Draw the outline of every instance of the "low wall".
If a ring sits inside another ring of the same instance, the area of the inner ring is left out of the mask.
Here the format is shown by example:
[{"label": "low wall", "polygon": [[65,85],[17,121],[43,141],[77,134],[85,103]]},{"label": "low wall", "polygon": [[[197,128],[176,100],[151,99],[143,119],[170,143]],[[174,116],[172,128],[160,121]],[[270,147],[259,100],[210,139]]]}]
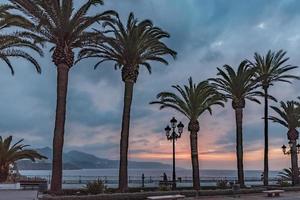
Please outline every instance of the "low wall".
[{"label": "low wall", "polygon": [[[197,191],[193,190],[183,190],[179,191],[164,191],[150,192],[128,193],[103,194],[96,195],[76,196],[57,196],[45,195],[39,199],[43,200],[145,200],[147,197],[152,196],[168,195],[177,194],[181,194],[186,196],[187,197],[194,197],[197,195]],[[200,196],[205,196],[226,195],[233,195],[233,193],[231,189],[226,189],[228,190],[202,190],[198,192],[199,197]],[[267,189],[265,188],[256,188],[254,189],[242,189],[238,192],[235,194],[242,194],[259,193]],[[300,188],[297,189],[300,190]]]},{"label": "low wall", "polygon": [[0,184],[0,190],[13,190],[20,189],[20,183],[14,183],[16,184],[11,183],[13,184],[8,184],[2,183],[4,184]]}]

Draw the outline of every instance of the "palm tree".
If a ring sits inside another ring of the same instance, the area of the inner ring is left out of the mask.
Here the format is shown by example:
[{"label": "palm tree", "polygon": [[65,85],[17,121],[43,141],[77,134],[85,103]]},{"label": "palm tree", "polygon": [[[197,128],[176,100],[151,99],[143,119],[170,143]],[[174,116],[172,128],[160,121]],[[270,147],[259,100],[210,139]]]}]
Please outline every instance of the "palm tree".
[{"label": "palm tree", "polygon": [[[103,0],[88,0],[81,4],[79,9],[75,10],[73,5],[75,1],[71,0],[10,0],[11,4],[13,7],[10,19],[12,18],[19,22],[17,25],[21,28],[18,34],[20,36],[32,39],[38,44],[50,43],[52,45],[51,52],[53,52],[52,59],[57,68],[57,97],[55,125],[53,143],[53,160],[52,171],[51,192],[57,192],[61,190],[62,180],[62,157],[64,138],[64,133],[66,109],[66,103],[68,83],[68,78],[69,72],[73,65],[74,55],[74,49],[84,47],[88,41],[92,39],[92,34],[88,29],[94,24],[102,20],[108,20],[113,13],[115,12],[109,11],[94,15],[87,15],[91,7],[96,5],[103,4]],[[20,15],[16,15],[15,13],[21,13]]]},{"label": "palm tree", "polygon": [[[269,87],[274,85],[277,82],[286,82],[291,83],[289,79],[299,79],[299,77],[294,75],[286,74],[290,71],[297,68],[297,66],[293,66],[285,63],[290,59],[286,55],[286,51],[280,50],[276,52],[269,50],[266,56],[262,56],[257,53],[254,54],[254,62],[248,61],[256,70],[256,77],[258,81],[259,81],[264,93],[264,136],[265,140],[264,151],[264,185],[268,185],[268,175],[269,171],[268,156],[268,100],[269,92],[268,94]],[[277,99],[272,99],[275,100]]]},{"label": "palm tree", "polygon": [[12,136],[3,139],[1,135],[0,138],[0,183],[6,181],[8,177],[9,173],[9,169],[11,165],[15,165],[15,162],[22,159],[29,159],[33,161],[37,159],[47,159],[47,157],[40,155],[37,151],[30,149],[24,149],[29,146],[27,145],[20,144],[23,142],[23,139],[19,141],[12,145]]},{"label": "palm tree", "polygon": [[[271,106],[271,107],[275,112],[278,116],[279,117],[271,116],[268,119],[272,120],[273,122],[278,123],[283,126],[287,128],[288,130],[287,136],[288,136],[289,143],[291,146],[291,150],[292,151],[288,152],[291,156],[291,161],[293,176],[293,185],[295,185],[299,184],[299,172],[297,152],[297,148],[296,141],[299,137],[299,133],[297,130],[298,127],[300,127],[300,118],[299,105],[297,102],[293,101],[287,101],[286,103],[284,102],[280,102],[280,107]],[[285,149],[284,147],[283,145],[283,149]]]},{"label": "palm tree", "polygon": [[159,104],[161,109],[167,108],[171,108],[177,111],[187,117],[189,121],[188,128],[190,135],[191,156],[193,173],[193,186],[195,190],[200,190],[199,164],[198,159],[197,134],[200,130],[199,121],[200,116],[207,110],[212,115],[212,106],[217,105],[224,106],[225,97],[216,91],[216,89],[206,81],[203,81],[197,84],[193,84],[192,78],[189,78],[189,85],[184,85],[184,87],[177,85],[172,86],[179,94],[174,93],[170,92],[160,92],[157,96],[158,101],[154,101],[149,104]]},{"label": "palm tree", "polygon": [[236,72],[231,66],[227,65],[222,66],[225,70],[218,68],[218,78],[210,79],[217,90],[224,94],[226,98],[232,100],[232,107],[235,111],[236,123],[236,154],[237,158],[238,180],[239,184],[243,187],[245,186],[244,180],[243,159],[243,110],[246,104],[246,99],[260,104],[256,97],[262,95],[261,92],[256,90],[257,86],[255,81],[253,81],[253,77],[255,72],[253,68],[250,67],[246,60],[240,63],[240,64]]},{"label": "palm tree", "polygon": [[[164,64],[169,64],[163,57],[164,55],[168,54],[175,58],[176,52],[167,47],[160,39],[171,37],[165,32],[158,27],[155,27],[150,20],[144,20],[140,22],[135,18],[133,13],[130,13],[127,22],[126,26],[123,25],[119,17],[114,18],[114,21],[107,21],[104,25],[108,34],[104,36],[100,31],[97,31],[98,36],[98,40],[90,44],[88,48],[84,48],[80,53],[79,60],[86,58],[95,57],[100,59],[95,68],[103,62],[108,61],[114,61],[116,70],[118,67],[122,72],[122,79],[125,84],[124,101],[120,148],[120,158],[119,181],[119,191],[125,191],[128,187],[128,141],[129,137],[130,115],[134,84],[136,83],[138,76],[140,67],[144,65],[151,74],[151,61],[157,61]],[[105,40],[103,43],[103,37]]]}]

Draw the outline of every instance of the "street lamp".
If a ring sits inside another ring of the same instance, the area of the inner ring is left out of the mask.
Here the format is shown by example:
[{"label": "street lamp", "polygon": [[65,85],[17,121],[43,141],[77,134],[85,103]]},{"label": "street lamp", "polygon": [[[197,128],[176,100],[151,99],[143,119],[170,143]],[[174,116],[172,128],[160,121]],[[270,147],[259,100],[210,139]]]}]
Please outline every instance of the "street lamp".
[{"label": "street lamp", "polygon": [[[179,137],[180,139],[181,135],[183,132],[184,125],[180,121],[178,125],[177,122],[177,121],[174,116],[170,121],[171,125],[171,127],[168,125],[165,129],[165,131],[167,139],[172,141],[173,143],[173,167],[172,184],[172,190],[175,190],[176,188],[176,180],[175,163],[175,142]],[[177,128],[177,133],[176,130],[176,126]]]},{"label": "street lamp", "polygon": [[298,159],[298,155],[300,152],[300,146],[299,142],[297,145],[297,141],[299,138],[299,134],[297,130],[295,129],[290,129],[287,134],[289,142],[288,143],[288,148],[285,144],[281,147],[284,155],[291,155],[292,176],[292,181],[293,185],[295,185],[299,184],[299,178]]},{"label": "street lamp", "polygon": [[[287,151],[287,147],[284,145],[281,147],[284,154],[285,155],[290,155],[292,151],[291,147],[289,144],[289,148]],[[297,154],[300,154],[300,144],[297,144],[296,147],[297,150],[296,151]]]}]

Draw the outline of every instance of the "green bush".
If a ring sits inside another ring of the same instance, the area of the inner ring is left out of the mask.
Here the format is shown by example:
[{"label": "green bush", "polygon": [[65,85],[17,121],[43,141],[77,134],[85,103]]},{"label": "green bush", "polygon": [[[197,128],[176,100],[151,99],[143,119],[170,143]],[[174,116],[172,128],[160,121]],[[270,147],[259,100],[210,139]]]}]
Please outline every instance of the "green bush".
[{"label": "green bush", "polygon": [[162,191],[170,191],[171,190],[171,186],[166,184],[160,184],[159,186],[159,190]]},{"label": "green bush", "polygon": [[217,188],[219,188],[223,189],[228,188],[228,180],[224,179],[220,180],[217,180],[216,184],[217,186]]},{"label": "green bush", "polygon": [[282,179],[281,180],[280,178],[277,182],[277,184],[281,186],[282,187],[287,187],[292,185],[287,181]]},{"label": "green bush", "polygon": [[87,188],[87,192],[90,194],[95,194],[93,195],[97,194],[104,193],[104,192],[106,188],[103,182],[104,181],[98,180],[96,181],[94,181],[87,183],[86,188]]}]

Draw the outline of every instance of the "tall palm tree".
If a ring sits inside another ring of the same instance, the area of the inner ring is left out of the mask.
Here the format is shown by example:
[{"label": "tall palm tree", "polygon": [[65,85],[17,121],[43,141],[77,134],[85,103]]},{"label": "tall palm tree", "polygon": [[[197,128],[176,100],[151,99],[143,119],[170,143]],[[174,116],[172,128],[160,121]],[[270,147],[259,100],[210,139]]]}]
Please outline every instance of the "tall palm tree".
[{"label": "tall palm tree", "polygon": [[300,118],[299,105],[297,102],[293,101],[287,101],[286,103],[284,102],[280,102],[280,107],[271,106],[271,107],[275,112],[278,116],[279,117],[271,116],[268,119],[272,120],[273,122],[278,123],[288,129],[287,138],[288,136],[289,143],[291,146],[291,152],[288,152],[291,156],[292,173],[293,173],[292,179],[293,185],[295,185],[299,184],[299,169],[298,165],[297,146],[296,141],[299,137],[299,133],[297,130],[298,127],[300,127]]},{"label": "tall palm tree", "polygon": [[190,135],[191,158],[192,162],[193,176],[193,186],[195,190],[199,190],[200,188],[199,166],[198,157],[198,145],[197,134],[200,130],[199,121],[200,116],[207,110],[212,115],[212,106],[217,105],[224,106],[225,97],[216,91],[216,89],[206,81],[203,81],[197,84],[193,84],[192,78],[189,78],[189,84],[182,87],[178,85],[171,86],[180,94],[169,92],[162,92],[157,95],[158,101],[154,101],[149,104],[159,104],[161,109],[167,108],[171,108],[177,111],[187,117],[189,121],[188,128]]},{"label": "tall palm tree", "polygon": [[[130,13],[126,25],[124,26],[119,17],[114,18],[114,21],[107,21],[104,25],[108,34],[103,37],[103,32],[97,31],[98,36],[98,40],[90,44],[88,48],[83,49],[80,53],[79,60],[91,57],[95,57],[100,59],[95,68],[103,62],[108,61],[114,61],[116,69],[120,68],[122,72],[122,79],[125,84],[124,101],[120,148],[120,158],[119,181],[119,191],[125,191],[128,187],[128,142],[129,136],[130,114],[134,85],[137,80],[139,72],[139,68],[143,66],[151,73],[151,61],[157,61],[164,64],[169,64],[163,57],[163,56],[168,54],[175,58],[176,52],[167,47],[161,40],[161,39],[170,37],[169,34],[158,27],[154,26],[150,20],[144,20],[140,22],[135,18],[133,13]],[[103,42],[103,38],[106,40]]]},{"label": "tall palm tree", "polygon": [[[105,19],[108,20],[113,13],[115,12],[109,11],[94,15],[87,15],[91,7],[96,5],[103,4],[103,0],[88,0],[81,3],[79,9],[74,9],[74,0],[10,0],[13,9],[11,12],[12,19],[17,19],[19,23],[15,25],[20,26],[19,36],[26,37],[32,39],[38,44],[50,43],[52,45],[51,52],[53,52],[52,59],[57,69],[57,92],[56,113],[54,133],[53,144],[53,160],[52,171],[51,192],[57,192],[61,190],[62,180],[62,157],[64,138],[64,133],[66,109],[66,103],[69,71],[74,64],[74,49],[84,47],[88,41],[92,39],[92,34],[88,29],[95,23]],[[20,15],[16,15],[16,13],[21,13]]]},{"label": "tall palm tree", "polygon": [[264,185],[268,185],[269,164],[268,163],[268,122],[268,98],[269,94],[268,91],[271,86],[278,82],[286,82],[291,83],[290,80],[293,79],[299,79],[299,77],[294,75],[288,74],[291,70],[298,68],[294,66],[287,64],[289,57],[286,57],[286,51],[280,50],[276,52],[269,50],[265,56],[263,56],[257,53],[254,54],[254,62],[250,61],[249,62],[256,70],[256,76],[258,81],[260,81],[260,85],[263,90],[264,94],[264,138],[265,142],[264,149]]},{"label": "tall palm tree", "polygon": [[238,180],[239,184],[243,187],[245,186],[244,180],[243,157],[243,110],[246,104],[246,99],[258,103],[260,103],[256,97],[262,95],[261,92],[256,90],[257,86],[256,82],[253,79],[255,71],[254,69],[250,67],[247,61],[242,61],[236,72],[232,67],[228,65],[223,66],[224,69],[217,68],[218,70],[217,78],[210,79],[217,90],[224,94],[227,99],[231,99],[232,103],[232,107],[235,111],[236,125],[236,154],[237,158]]},{"label": "tall palm tree", "polygon": [[27,145],[20,144],[23,142],[23,139],[18,141],[14,144],[12,144],[12,136],[3,139],[1,135],[0,137],[0,183],[6,181],[8,177],[9,173],[9,169],[11,165],[14,165],[16,161],[23,159],[29,159],[33,161],[37,159],[47,159],[47,157],[40,155],[37,151],[30,149],[24,149],[29,146]]}]

